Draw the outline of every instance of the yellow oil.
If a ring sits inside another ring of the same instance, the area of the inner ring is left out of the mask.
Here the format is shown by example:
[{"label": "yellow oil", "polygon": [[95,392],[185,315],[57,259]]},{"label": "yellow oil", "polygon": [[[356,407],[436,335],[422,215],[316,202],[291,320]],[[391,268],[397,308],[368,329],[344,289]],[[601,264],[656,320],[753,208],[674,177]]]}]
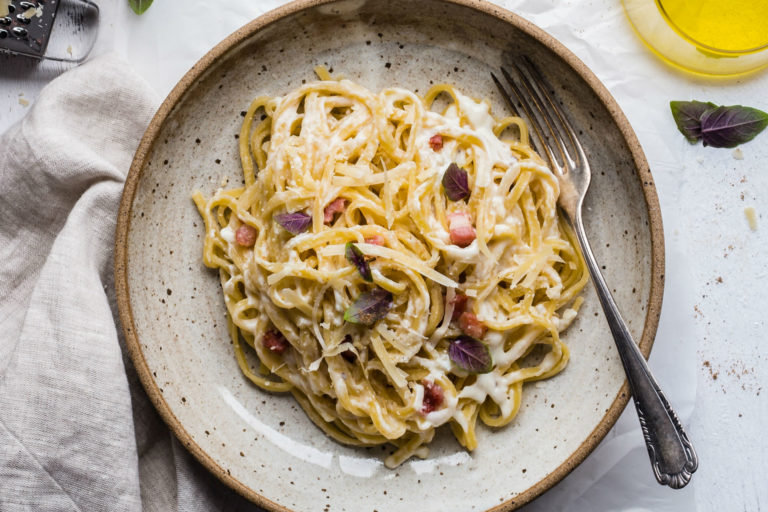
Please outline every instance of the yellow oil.
[{"label": "yellow oil", "polygon": [[669,23],[671,27],[684,37],[704,50],[727,53],[747,53],[756,52],[768,46],[768,0],[656,0],[658,7]]}]

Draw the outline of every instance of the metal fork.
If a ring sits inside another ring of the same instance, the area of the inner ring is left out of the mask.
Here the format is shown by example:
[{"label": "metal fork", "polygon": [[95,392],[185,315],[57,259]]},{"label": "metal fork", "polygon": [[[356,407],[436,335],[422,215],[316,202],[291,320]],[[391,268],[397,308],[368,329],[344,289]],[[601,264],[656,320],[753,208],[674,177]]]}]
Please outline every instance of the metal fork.
[{"label": "metal fork", "polygon": [[[633,340],[603,277],[587,239],[582,218],[582,204],[590,183],[591,172],[588,160],[572,126],[550,94],[546,82],[531,61],[524,57],[519,64],[514,64],[517,81],[502,67],[502,73],[523,114],[528,120],[538,138],[538,149],[544,151],[560,183],[559,206],[575,232],[618,350],[630,387],[656,479],[661,484],[677,489],[685,487],[698,467],[698,460],[694,449],[678,419],[651,373],[644,358]],[[517,113],[518,109],[498,78],[492,74],[493,79],[510,107]],[[544,135],[549,133],[549,141]]]}]

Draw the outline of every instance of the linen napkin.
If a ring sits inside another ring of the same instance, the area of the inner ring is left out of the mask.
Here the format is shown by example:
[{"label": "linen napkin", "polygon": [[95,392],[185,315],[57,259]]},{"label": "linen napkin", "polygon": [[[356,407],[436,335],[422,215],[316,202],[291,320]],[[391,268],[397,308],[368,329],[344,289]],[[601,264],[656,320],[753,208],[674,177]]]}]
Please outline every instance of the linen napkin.
[{"label": "linen napkin", "polygon": [[113,282],[113,248],[116,217],[124,180],[136,147],[159,102],[155,92],[119,58],[109,54],[62,75],[45,88],[26,117],[0,137],[0,511],[175,511],[260,510],[224,487],[200,465],[176,442],[148,401],[125,352],[117,319]]}]

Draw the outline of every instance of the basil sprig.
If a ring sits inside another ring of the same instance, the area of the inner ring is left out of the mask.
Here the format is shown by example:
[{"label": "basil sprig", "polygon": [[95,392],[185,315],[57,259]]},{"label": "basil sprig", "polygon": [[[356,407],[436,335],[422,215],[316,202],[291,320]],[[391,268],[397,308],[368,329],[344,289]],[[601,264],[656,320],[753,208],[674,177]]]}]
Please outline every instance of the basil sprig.
[{"label": "basil sprig", "polygon": [[727,106],[719,106],[711,102],[687,101],[671,101],[670,107],[679,131],[692,143],[702,140],[704,145],[721,148],[732,148],[751,140],[768,126],[768,113],[754,108],[739,105]]}]

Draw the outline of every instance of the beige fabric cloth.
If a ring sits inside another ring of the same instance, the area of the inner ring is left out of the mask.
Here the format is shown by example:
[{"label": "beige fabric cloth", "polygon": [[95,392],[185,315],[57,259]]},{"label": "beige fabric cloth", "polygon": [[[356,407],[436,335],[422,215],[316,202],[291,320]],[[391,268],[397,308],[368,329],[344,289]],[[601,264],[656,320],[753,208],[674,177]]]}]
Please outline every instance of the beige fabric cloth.
[{"label": "beige fabric cloth", "polygon": [[0,137],[0,511],[213,511],[260,510],[221,485],[175,441],[150,404],[123,349],[122,334],[117,326],[113,281],[113,246],[116,215],[125,177],[136,146],[159,102],[154,92],[115,56],[104,56],[61,76],[46,87],[26,117]]}]

